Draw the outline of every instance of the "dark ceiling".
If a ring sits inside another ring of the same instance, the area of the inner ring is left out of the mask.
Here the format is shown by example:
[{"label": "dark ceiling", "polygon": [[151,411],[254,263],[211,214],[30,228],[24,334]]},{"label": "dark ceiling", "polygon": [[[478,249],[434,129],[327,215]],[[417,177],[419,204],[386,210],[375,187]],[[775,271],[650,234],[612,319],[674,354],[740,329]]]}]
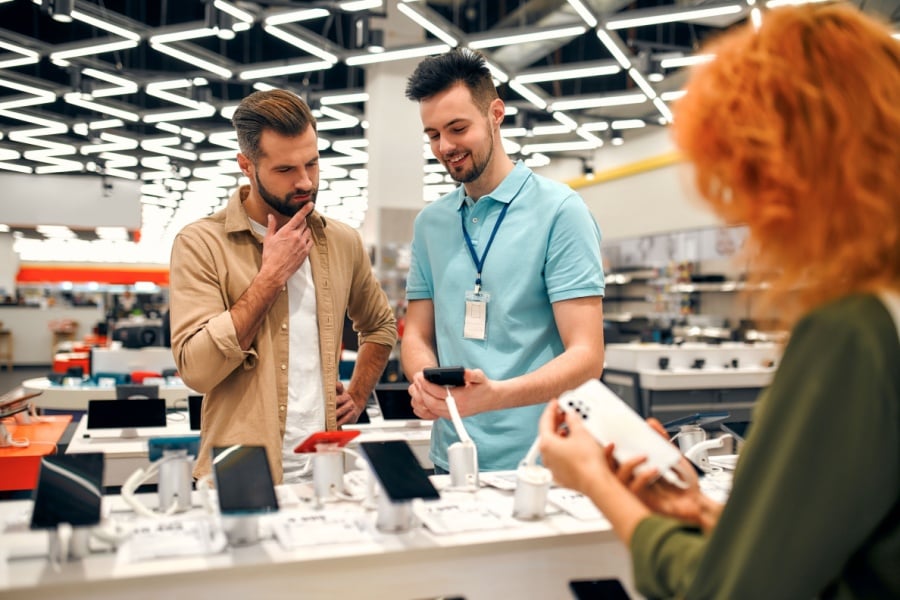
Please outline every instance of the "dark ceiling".
[{"label": "dark ceiling", "polygon": [[[684,68],[671,68],[652,78],[662,59],[689,58],[706,38],[748,18],[752,1],[633,0],[386,0],[366,3],[362,0],[301,1],[183,0],[0,0],[0,172],[79,174],[142,180],[145,216],[166,230],[182,224],[176,215],[186,196],[178,192],[195,181],[206,185],[205,193],[224,199],[238,179],[228,110],[256,87],[286,87],[307,99],[315,109],[332,95],[364,92],[366,71],[358,59],[370,56],[368,41],[392,19],[413,20],[421,30],[421,47],[442,41],[409,14],[425,19],[461,46],[479,47],[511,83],[500,80],[501,94],[518,114],[507,121],[523,130],[504,138],[522,147],[523,156],[566,154],[563,145],[530,152],[525,139],[538,139],[534,127],[554,125],[539,141],[552,144],[574,142],[580,152],[593,151],[616,133],[637,135],[633,127],[660,127],[684,79]],[[345,166],[321,175],[332,181],[366,173],[365,153],[355,165],[346,165],[347,152],[339,142],[364,138],[365,99],[327,105],[318,122],[332,144],[322,150],[323,165],[340,158]],[[857,4],[896,24],[900,19],[900,0],[857,0]],[[485,41],[495,36],[556,31],[574,29],[547,40],[510,44]],[[549,70],[610,67],[608,75],[543,76]],[[678,12],[675,22],[643,24],[621,21]],[[263,76],[247,72],[263,67],[305,71]],[[317,9],[318,17],[299,19],[283,15]],[[723,14],[698,16],[695,12],[721,10]],[[61,22],[70,9],[74,18]],[[346,220],[359,223],[358,213]]]}]

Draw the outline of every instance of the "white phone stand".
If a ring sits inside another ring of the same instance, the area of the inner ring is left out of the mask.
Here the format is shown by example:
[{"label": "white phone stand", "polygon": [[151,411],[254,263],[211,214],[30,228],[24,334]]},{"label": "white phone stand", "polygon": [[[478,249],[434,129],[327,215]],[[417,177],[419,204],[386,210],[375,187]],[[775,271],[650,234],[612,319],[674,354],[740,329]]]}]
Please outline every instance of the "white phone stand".
[{"label": "white phone stand", "polygon": [[89,554],[89,543],[91,532],[89,527],[74,527],[67,523],[60,523],[57,527],[49,532],[49,550],[48,554],[51,561],[58,564],[72,560],[80,560]]},{"label": "white phone stand", "polygon": [[731,437],[730,433],[725,435],[712,439],[699,442],[690,447],[684,454],[687,459],[706,473],[712,472],[713,468],[710,462],[708,451],[711,449],[723,447],[724,442]]},{"label": "white phone stand", "polygon": [[260,539],[259,532],[259,522],[257,515],[222,515],[222,526],[230,546],[244,546],[257,543]]},{"label": "white phone stand", "polygon": [[517,471],[517,482],[514,497],[513,517],[522,520],[537,520],[545,517],[547,497],[552,480],[552,475],[548,469],[540,465],[528,464],[523,461]]},{"label": "white phone stand", "polygon": [[186,449],[180,450],[167,450],[163,452],[164,461],[160,461],[158,487],[159,505],[162,511],[170,510],[177,512],[184,512],[190,510],[191,506],[192,464],[193,457],[189,456]]},{"label": "white phone stand", "polygon": [[452,444],[448,447],[448,458],[451,487],[458,489],[477,490],[479,486],[477,448],[465,428],[460,415],[450,388],[446,387],[447,395],[446,400],[453,424],[460,441]]},{"label": "white phone stand", "polygon": [[469,488],[477,489],[479,485],[479,476],[476,444],[469,440],[452,443],[448,448],[449,473],[452,487],[459,489]]},{"label": "white phone stand", "polygon": [[312,456],[313,483],[316,498],[321,502],[344,492],[343,478],[344,472],[344,457],[341,448],[336,444],[319,444]]},{"label": "white phone stand", "polygon": [[407,531],[412,528],[414,520],[414,515],[411,501],[392,502],[383,488],[379,485],[377,496],[377,509],[376,528],[380,531],[386,533],[399,533]]}]

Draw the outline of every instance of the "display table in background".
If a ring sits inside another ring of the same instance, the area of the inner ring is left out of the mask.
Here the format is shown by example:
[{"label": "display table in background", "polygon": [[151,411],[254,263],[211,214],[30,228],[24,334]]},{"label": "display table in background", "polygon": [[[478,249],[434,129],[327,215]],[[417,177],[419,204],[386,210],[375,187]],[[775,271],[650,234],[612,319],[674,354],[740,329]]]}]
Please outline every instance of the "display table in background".
[{"label": "display table in background", "polygon": [[[27,391],[43,392],[31,401],[37,408],[65,411],[86,411],[90,399],[115,399],[115,386],[99,386],[85,383],[80,385],[67,385],[55,384],[45,377],[27,379],[21,384]],[[197,393],[183,384],[162,384],[159,389],[160,397],[165,399],[168,408],[186,408],[187,396]]]},{"label": "display table in background", "polygon": [[664,422],[699,412],[729,412],[731,420],[750,420],[752,409],[761,390],[770,384],[780,357],[780,347],[772,343],[749,344],[725,342],[720,344],[687,343],[680,345],[646,344],[608,344],[605,353],[605,365],[602,381],[644,417],[653,416]]},{"label": "display table in background", "polygon": [[[87,432],[87,416],[81,417],[66,449],[66,454],[77,454],[99,452],[104,454],[105,467],[103,486],[121,486],[131,474],[141,467],[145,469],[149,466],[148,451],[148,439],[152,437],[174,437],[201,434],[190,429],[187,411],[172,411],[167,416],[167,425],[163,428],[137,428],[137,437],[121,437],[121,430],[112,429]],[[362,433],[349,443],[352,448],[365,441],[403,440],[409,444],[423,468],[430,469],[434,467],[428,456],[430,444],[431,423],[425,421],[409,424],[405,422],[382,422],[375,416],[372,424],[347,426],[346,428],[357,428]],[[345,467],[349,470],[355,468],[355,461],[348,456]],[[155,483],[154,478],[147,483]]]},{"label": "display table in background", "polygon": [[55,453],[60,439],[72,419],[71,415],[41,416],[29,424],[18,423],[14,417],[3,419],[3,424],[14,440],[29,440],[28,447],[0,447],[0,491],[29,490],[35,487],[39,471],[41,457]]}]

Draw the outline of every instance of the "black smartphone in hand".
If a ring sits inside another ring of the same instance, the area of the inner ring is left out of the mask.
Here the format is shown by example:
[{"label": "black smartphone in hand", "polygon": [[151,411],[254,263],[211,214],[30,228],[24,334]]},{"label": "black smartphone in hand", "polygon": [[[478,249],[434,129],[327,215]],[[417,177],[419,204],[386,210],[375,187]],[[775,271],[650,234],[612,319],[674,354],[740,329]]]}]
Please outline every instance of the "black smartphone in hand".
[{"label": "black smartphone in hand", "polygon": [[424,368],[423,373],[426,380],[437,385],[456,387],[465,385],[465,368],[461,366],[456,366],[452,367],[440,367]]}]

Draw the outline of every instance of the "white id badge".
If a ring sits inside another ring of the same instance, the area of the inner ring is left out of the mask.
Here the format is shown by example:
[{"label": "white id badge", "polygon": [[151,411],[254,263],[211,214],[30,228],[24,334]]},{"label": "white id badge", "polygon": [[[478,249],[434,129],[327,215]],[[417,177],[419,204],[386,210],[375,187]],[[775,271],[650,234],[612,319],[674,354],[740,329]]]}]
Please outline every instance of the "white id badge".
[{"label": "white id badge", "polygon": [[464,338],[469,339],[486,340],[486,320],[487,306],[490,299],[490,294],[478,291],[466,291],[466,303],[464,327]]}]

